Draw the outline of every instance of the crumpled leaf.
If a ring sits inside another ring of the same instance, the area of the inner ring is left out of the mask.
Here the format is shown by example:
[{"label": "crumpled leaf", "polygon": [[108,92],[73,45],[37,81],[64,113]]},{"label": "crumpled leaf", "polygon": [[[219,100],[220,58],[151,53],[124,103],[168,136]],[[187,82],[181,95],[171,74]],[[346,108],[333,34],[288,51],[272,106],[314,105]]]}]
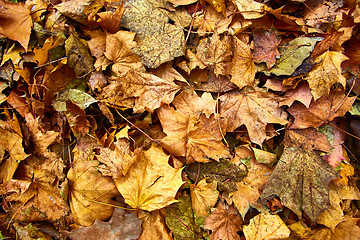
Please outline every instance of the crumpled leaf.
[{"label": "crumpled leaf", "polygon": [[[193,239],[197,239],[202,236],[198,234],[201,232],[200,227],[196,223],[194,218],[192,205],[190,196],[188,194],[184,194],[179,197],[179,201],[175,205],[170,207],[166,209],[166,215],[165,220],[167,225],[173,234],[174,240]],[[179,217],[180,218],[182,222],[179,221]]]},{"label": "crumpled leaf", "polygon": [[95,99],[90,95],[80,90],[74,89],[68,89],[70,90],[65,90],[58,93],[56,100],[54,100],[52,104],[56,111],[60,112],[64,112],[67,111],[66,105],[66,101],[70,100],[71,101],[75,104],[82,109],[85,109],[93,103],[97,102],[97,100]]},{"label": "crumpled leaf", "polygon": [[300,147],[293,147],[286,147],[283,154],[280,159],[269,180],[266,184],[261,195],[261,199],[266,199],[274,195],[278,196],[281,200],[282,204],[296,213],[300,218],[303,210],[314,223],[320,214],[329,207],[329,189],[328,191],[330,181],[336,177],[336,173],[333,168],[316,153],[312,150],[299,148]]},{"label": "crumpled leaf", "polygon": [[136,46],[136,42],[133,41],[135,34],[130,32],[124,31],[119,31],[114,34],[106,33],[106,50],[104,54],[109,60],[113,62],[112,71],[117,75],[118,75],[129,70],[138,70],[140,71],[143,67],[140,57],[132,53],[131,49]]},{"label": "crumpled leaf", "polygon": [[198,184],[193,184],[190,186],[190,190],[192,205],[194,212],[197,217],[203,216],[207,216],[209,214],[209,210],[215,205],[218,199],[219,193],[216,189],[217,189],[217,183],[215,180],[209,183],[207,183],[206,179],[202,179],[202,180],[197,183]]},{"label": "crumpled leaf", "polygon": [[272,68],[273,67],[275,63],[277,58],[281,56],[278,50],[278,46],[282,40],[278,38],[277,30],[273,29],[273,28],[267,31],[267,30],[260,28],[262,29],[255,29],[253,32],[255,51],[254,50],[253,60],[258,63],[263,62],[267,63],[266,64],[268,69]]},{"label": "crumpled leaf", "polygon": [[324,228],[313,231],[315,232],[307,239],[312,240],[322,239],[327,240],[336,240],[340,239],[345,240],[356,240],[360,239],[360,228],[357,224],[359,220],[358,218],[350,218],[343,222],[337,225],[337,227],[333,230],[329,228]]},{"label": "crumpled leaf", "polygon": [[142,112],[146,110],[152,112],[159,107],[164,104],[168,104],[172,102],[174,98],[176,93],[181,89],[181,86],[177,85],[173,82],[174,79],[161,78],[151,74],[134,71],[128,71],[118,77],[111,78],[110,81],[113,81],[113,85],[118,85],[121,90],[123,94],[123,98],[129,98],[136,97],[135,101],[134,112]]},{"label": "crumpled leaf", "polygon": [[164,131],[167,136],[161,140],[162,146],[168,151],[176,156],[186,156],[189,163],[195,161],[204,162],[208,162],[210,158],[217,160],[221,158],[229,156],[226,146],[221,142],[222,136],[219,128],[219,124],[214,115],[215,106],[216,102],[209,93],[205,93],[199,98],[193,90],[187,90],[182,92],[176,97],[172,103],[176,109],[166,105],[162,106],[157,112],[160,121]]},{"label": "crumpled leaf", "polygon": [[207,229],[212,230],[209,240],[216,240],[220,239],[225,240],[240,240],[240,236],[235,232],[241,230],[242,219],[240,215],[237,210],[233,206],[229,206],[219,201],[219,205],[211,210],[211,215],[207,217],[203,228]]},{"label": "crumpled leaf", "polygon": [[265,15],[264,8],[264,4],[253,0],[232,0],[235,4],[242,15],[245,19],[255,19],[260,18]]},{"label": "crumpled leaf", "polygon": [[87,135],[86,137],[80,138],[74,150],[73,166],[69,170],[67,176],[69,183],[69,194],[71,211],[76,222],[84,226],[92,225],[96,219],[101,220],[107,220],[112,214],[114,209],[111,205],[116,204],[110,199],[119,194],[114,183],[110,177],[104,177],[97,169],[99,162],[94,160],[94,154],[93,150],[97,145],[96,141]]},{"label": "crumpled leaf", "polygon": [[216,75],[227,75],[232,54],[231,50],[230,39],[229,37],[224,37],[222,40],[216,30],[212,37],[200,40],[200,41],[196,49],[196,55],[209,69],[213,70]]},{"label": "crumpled leaf", "polygon": [[135,212],[131,213],[127,213],[122,209],[116,208],[113,213],[111,219],[107,222],[96,220],[94,224],[90,226],[77,229],[71,231],[69,235],[70,239],[79,240],[87,240],[90,238],[108,240],[130,240],[139,238],[142,229],[141,228],[142,221],[138,219]]},{"label": "crumpled leaf", "polygon": [[315,59],[314,62],[317,63],[315,67],[308,75],[305,79],[308,83],[315,100],[319,99],[322,96],[328,96],[331,88],[334,83],[340,83],[345,88],[346,82],[346,77],[342,76],[341,65],[342,62],[348,59],[344,54],[338,52],[332,51],[327,51]]},{"label": "crumpled leaf", "polygon": [[125,11],[121,23],[133,32],[138,33],[138,45],[132,50],[141,57],[144,64],[150,68],[155,68],[165,62],[172,60],[177,57],[184,55],[185,51],[185,40],[184,33],[181,27],[168,23],[169,19],[168,15],[165,9],[157,7],[151,0],[138,0],[136,1],[124,2]]},{"label": "crumpled leaf", "polygon": [[280,109],[277,96],[269,92],[253,91],[244,91],[240,93],[232,92],[224,94],[220,98],[220,113],[222,124],[224,131],[231,132],[243,124],[245,125],[249,133],[251,141],[257,144],[261,145],[266,138],[266,125],[269,123],[277,123],[285,125],[287,122],[287,115],[284,111]]},{"label": "crumpled leaf", "polygon": [[267,71],[265,71],[266,75],[271,73],[277,75],[277,76],[282,75],[292,75],[295,71],[302,63],[307,57],[309,57],[311,52],[314,48],[316,43],[323,39],[319,37],[298,37],[283,46],[279,49],[280,57],[277,64]]},{"label": "crumpled leaf", "polygon": [[30,38],[32,23],[32,18],[30,14],[30,11],[27,6],[23,3],[14,3],[2,0],[0,2],[0,34],[6,37],[15,41],[18,41],[25,50],[26,52],[28,49],[28,45]]},{"label": "crumpled leaf", "polygon": [[245,86],[250,86],[254,85],[255,81],[255,76],[256,70],[251,53],[249,46],[240,40],[236,37],[233,37],[234,49],[234,54],[230,66],[230,71],[231,77],[230,81],[235,84],[241,89]]},{"label": "crumpled leaf", "polygon": [[282,220],[278,215],[272,215],[268,213],[261,213],[251,219],[249,225],[243,227],[245,238],[248,240],[262,240],[279,239],[283,239],[288,238],[290,234],[290,230],[288,228]]},{"label": "crumpled leaf", "polygon": [[193,181],[207,179],[208,182],[215,181],[217,182],[217,186],[219,191],[225,191],[229,193],[237,190],[236,186],[236,182],[239,182],[246,176],[247,172],[246,170],[242,169],[235,164],[229,161],[224,159],[219,162],[201,163],[193,163],[186,166],[185,170],[189,177]]},{"label": "crumpled leaf", "polygon": [[116,185],[119,191],[124,198],[126,203],[130,205],[133,208],[149,211],[160,209],[177,201],[174,196],[183,184],[181,177],[182,169],[173,169],[168,163],[169,156],[165,154],[161,148],[152,145],[150,149],[141,153],[138,160],[134,163],[125,177],[117,179],[114,179]]},{"label": "crumpled leaf", "polygon": [[86,41],[78,37],[74,34],[70,34],[69,38],[65,41],[65,46],[66,54],[68,57],[68,63],[71,68],[73,68],[75,72],[77,77],[81,77],[88,74],[89,73],[93,70],[93,59],[90,54],[89,51]]},{"label": "crumpled leaf", "polygon": [[317,127],[321,124],[325,123],[332,120],[337,117],[342,117],[350,109],[352,105],[355,100],[355,97],[346,97],[343,91],[339,89],[336,89],[330,92],[329,96],[323,96],[315,102],[313,101],[307,109],[303,104],[295,102],[288,110],[288,111],[295,119],[290,127],[294,129],[300,129],[312,127]]}]

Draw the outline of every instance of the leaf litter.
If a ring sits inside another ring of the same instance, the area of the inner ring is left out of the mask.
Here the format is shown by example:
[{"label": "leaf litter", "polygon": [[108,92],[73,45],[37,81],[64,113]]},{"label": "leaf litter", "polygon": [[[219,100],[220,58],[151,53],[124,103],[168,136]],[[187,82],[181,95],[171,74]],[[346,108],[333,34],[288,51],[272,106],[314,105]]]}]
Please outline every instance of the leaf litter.
[{"label": "leaf litter", "polygon": [[358,114],[359,72],[359,2],[322,1],[188,0],[157,1],[153,0],[100,1],[90,0],[62,1],[14,1],[0,0],[0,64],[0,188],[2,204],[0,238],[39,239],[283,239],[290,237],[301,239],[357,239],[359,230],[359,143],[360,135]]}]

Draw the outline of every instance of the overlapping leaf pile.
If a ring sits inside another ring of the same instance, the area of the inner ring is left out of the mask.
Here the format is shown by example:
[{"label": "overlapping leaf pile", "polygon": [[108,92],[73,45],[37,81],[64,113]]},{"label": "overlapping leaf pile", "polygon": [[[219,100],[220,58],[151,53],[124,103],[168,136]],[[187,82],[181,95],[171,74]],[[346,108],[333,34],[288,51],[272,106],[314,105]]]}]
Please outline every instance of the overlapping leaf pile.
[{"label": "overlapping leaf pile", "polygon": [[0,162],[1,222],[0,235],[23,239],[244,239],[360,239],[359,206],[360,195],[357,179],[359,167],[360,108],[356,96],[360,91],[358,78],[360,59],[360,2],[353,0],[256,1],[252,0],[40,0],[12,1],[0,0],[1,65],[0,70]]}]

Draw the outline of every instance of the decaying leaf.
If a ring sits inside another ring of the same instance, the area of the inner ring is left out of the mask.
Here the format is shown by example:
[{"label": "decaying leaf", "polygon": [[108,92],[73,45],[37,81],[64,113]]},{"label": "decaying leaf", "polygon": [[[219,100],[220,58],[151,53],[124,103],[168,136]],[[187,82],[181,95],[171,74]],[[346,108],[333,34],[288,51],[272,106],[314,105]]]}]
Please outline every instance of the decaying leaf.
[{"label": "decaying leaf", "polygon": [[203,228],[207,229],[212,230],[212,234],[210,236],[210,240],[215,240],[219,239],[228,240],[240,240],[240,236],[235,232],[241,230],[242,219],[238,212],[233,206],[229,206],[225,204],[220,202],[217,207],[211,210],[211,215],[207,217]]},{"label": "decaying leaf", "polygon": [[209,183],[206,182],[206,179],[203,179],[200,181],[195,185],[195,184],[191,185],[190,189],[192,205],[193,210],[197,217],[202,216],[206,216],[209,214],[209,210],[215,205],[218,199],[219,192],[217,190],[217,183],[215,180]]},{"label": "decaying leaf", "polygon": [[185,37],[182,28],[168,23],[169,19],[168,15],[165,9],[156,6],[155,2],[148,0],[142,0],[138,1],[128,1],[124,3],[125,11],[122,20],[122,24],[123,24],[132,31],[137,33],[139,38],[137,42],[139,44],[132,50],[141,57],[144,64],[150,68],[156,68],[161,64],[183,55],[185,51]]},{"label": "decaying leaf", "polygon": [[138,160],[134,163],[125,177],[117,179],[114,179],[116,186],[121,194],[125,198],[125,202],[135,209],[142,209],[148,211],[155,211],[178,201],[174,198],[179,187],[183,186],[183,182],[181,176],[182,169],[175,169],[168,165],[168,160],[169,156],[165,154],[161,148],[153,145],[150,149],[141,153]]},{"label": "decaying leaf", "polygon": [[92,96],[82,91],[75,89],[68,89],[70,90],[65,90],[58,93],[58,95],[56,99],[52,104],[56,111],[62,112],[67,111],[66,105],[66,101],[70,100],[71,101],[82,109],[84,109],[91,105],[93,103],[98,102]]},{"label": "decaying leaf", "polygon": [[278,215],[272,215],[268,213],[261,213],[250,220],[250,224],[244,227],[244,234],[247,240],[262,240],[269,239],[267,240],[274,239],[284,239],[290,236],[290,231],[282,220]]},{"label": "decaying leaf", "polygon": [[111,219],[107,222],[96,220],[94,224],[90,226],[77,229],[70,232],[69,237],[75,240],[88,240],[89,238],[98,239],[111,240],[118,239],[122,239],[127,240],[136,239],[140,236],[141,232],[141,227],[142,221],[137,218],[136,213],[126,213],[123,209],[116,208],[113,213]]},{"label": "decaying leaf", "polygon": [[328,191],[330,181],[336,177],[336,173],[333,168],[316,153],[313,151],[299,147],[291,147],[286,148],[268,182],[267,182],[261,195],[261,199],[266,199],[272,196],[279,196],[282,204],[290,209],[300,217],[302,216],[302,209],[311,220],[315,222],[320,213],[327,209],[329,206],[329,189]]},{"label": "decaying leaf", "polygon": [[142,229],[142,233],[139,239],[140,240],[146,240],[150,239],[155,240],[171,240],[173,239],[168,231],[164,220],[158,210],[150,213],[146,212],[142,211],[144,212],[139,213],[139,219],[143,220]]},{"label": "decaying leaf", "polygon": [[240,93],[233,92],[224,94],[220,98],[220,113],[222,120],[222,125],[225,131],[231,132],[243,124],[247,127],[251,141],[257,144],[261,145],[266,138],[266,125],[269,123],[278,123],[283,125],[287,123],[287,114],[279,108],[278,97],[268,92],[252,91],[244,91]]},{"label": "decaying leaf", "polygon": [[280,57],[280,54],[278,50],[278,45],[279,45],[281,41],[278,37],[277,31],[274,29],[269,29],[271,30],[267,31],[264,29],[255,29],[253,34],[254,36],[254,40],[255,50],[253,58],[255,62],[259,63],[262,62],[266,62],[267,67],[268,69],[272,68],[276,61],[276,58]]},{"label": "decaying leaf", "polygon": [[232,0],[235,4],[242,15],[245,19],[256,19],[261,17],[265,14],[264,9],[264,4],[258,2],[253,0]]}]

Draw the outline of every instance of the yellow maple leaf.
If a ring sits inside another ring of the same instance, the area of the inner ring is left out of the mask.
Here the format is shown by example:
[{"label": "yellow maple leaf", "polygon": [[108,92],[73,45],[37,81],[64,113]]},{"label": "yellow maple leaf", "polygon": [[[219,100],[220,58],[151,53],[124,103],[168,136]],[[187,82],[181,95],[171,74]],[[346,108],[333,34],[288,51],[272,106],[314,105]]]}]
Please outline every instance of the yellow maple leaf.
[{"label": "yellow maple leaf", "polygon": [[152,145],[150,149],[141,153],[138,160],[129,170],[127,176],[122,178],[114,179],[116,185],[119,191],[124,198],[126,203],[132,207],[138,209],[142,209],[148,211],[153,211],[164,207],[176,202],[175,195],[184,182],[183,182],[181,177],[182,169],[173,169],[168,163],[169,156],[164,153],[161,147],[159,147]]},{"label": "yellow maple leaf", "polygon": [[219,193],[216,189],[217,189],[217,182],[213,181],[209,183],[206,182],[206,179],[202,179],[199,183],[190,185],[190,189],[192,204],[193,209],[196,214],[196,216],[207,216],[210,212],[209,210],[215,205],[218,199]]},{"label": "yellow maple leaf", "polygon": [[348,59],[344,54],[333,51],[327,51],[315,59],[315,62],[319,64],[312,70],[306,78],[306,81],[308,81],[311,91],[312,95],[313,95],[315,100],[319,99],[320,97],[325,95],[329,95],[330,89],[332,85],[336,83],[340,83],[344,88],[346,84],[346,79],[341,73],[341,63]]}]

